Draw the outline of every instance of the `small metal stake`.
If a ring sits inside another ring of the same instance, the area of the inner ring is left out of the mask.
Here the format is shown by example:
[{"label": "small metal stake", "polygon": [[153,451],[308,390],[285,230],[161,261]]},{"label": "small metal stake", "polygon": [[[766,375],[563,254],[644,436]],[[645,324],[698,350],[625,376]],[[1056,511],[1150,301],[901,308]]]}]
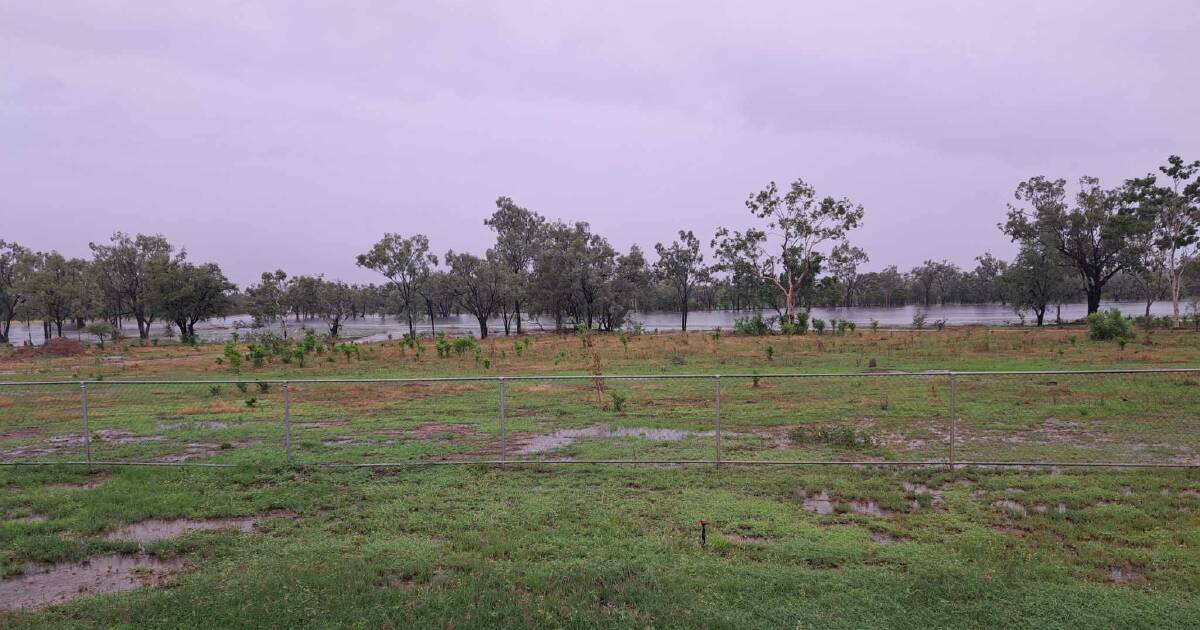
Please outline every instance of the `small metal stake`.
[{"label": "small metal stake", "polygon": [[720,413],[721,393],[721,376],[716,374],[715,379],[715,445],[717,466],[719,467],[722,459],[721,442],[721,417]]},{"label": "small metal stake", "polygon": [[700,520],[701,530],[701,541],[702,547],[706,547],[706,530],[707,522],[704,518]]},{"label": "small metal stake", "polygon": [[285,457],[288,464],[292,464],[292,437],[290,415],[290,387],[289,383],[285,381],[282,385],[284,404],[284,418],[285,440]]},{"label": "small metal stake", "polygon": [[86,381],[80,381],[81,393],[82,418],[83,422],[83,435],[85,447],[87,464],[90,470],[92,460],[88,404],[88,389]]},{"label": "small metal stake", "polygon": [[953,372],[949,376],[950,391],[949,396],[950,420],[949,449],[948,457],[949,467],[952,472],[955,470],[954,445],[956,440],[956,433],[958,421],[956,406],[956,377]]},{"label": "small metal stake", "polygon": [[506,461],[507,457],[507,448],[505,412],[506,394],[506,382],[504,377],[499,377],[499,429],[501,444],[500,459],[502,463]]}]

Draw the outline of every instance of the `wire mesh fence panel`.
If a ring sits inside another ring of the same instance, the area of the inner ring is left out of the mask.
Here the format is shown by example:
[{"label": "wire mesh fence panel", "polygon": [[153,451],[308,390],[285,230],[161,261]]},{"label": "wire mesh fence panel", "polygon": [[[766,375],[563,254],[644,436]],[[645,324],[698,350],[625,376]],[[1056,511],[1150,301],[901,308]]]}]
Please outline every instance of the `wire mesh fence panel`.
[{"label": "wire mesh fence panel", "polygon": [[1200,464],[1200,384],[1195,373],[1116,373],[1112,374],[1052,374],[959,376],[959,411],[962,418],[958,433],[958,449],[963,460],[1008,463],[1105,463],[1159,465]]},{"label": "wire mesh fence panel", "polygon": [[264,381],[247,381],[234,383],[139,383],[97,382],[88,384],[88,407],[92,460],[101,462],[144,463],[270,465],[282,463],[282,422],[283,396],[279,385]]},{"label": "wire mesh fence panel", "polygon": [[85,460],[85,445],[82,423],[82,397],[80,383],[60,384],[12,384],[0,385],[0,463],[23,463],[77,461]]},{"label": "wire mesh fence panel", "polygon": [[645,378],[521,379],[508,381],[506,393],[506,458],[513,461],[710,461],[715,455],[714,387],[712,378]]},{"label": "wire mesh fence panel", "polygon": [[476,381],[310,382],[289,383],[293,462],[303,464],[357,464],[489,461],[499,455],[499,384],[493,380]]},{"label": "wire mesh fence panel", "polygon": [[794,377],[766,375],[722,378],[722,435],[724,459],[736,461],[767,462],[805,461],[818,462],[856,461],[860,462],[947,461],[950,419],[946,376],[864,376]]}]

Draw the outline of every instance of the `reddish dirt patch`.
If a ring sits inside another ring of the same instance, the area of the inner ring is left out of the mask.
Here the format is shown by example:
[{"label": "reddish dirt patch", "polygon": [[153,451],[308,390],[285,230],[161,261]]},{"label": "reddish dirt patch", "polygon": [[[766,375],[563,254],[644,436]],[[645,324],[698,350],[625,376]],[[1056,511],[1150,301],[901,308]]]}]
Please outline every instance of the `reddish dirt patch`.
[{"label": "reddish dirt patch", "polygon": [[0,441],[1,441],[36,438],[42,436],[43,434],[42,430],[34,428],[36,429],[18,429],[0,433]]},{"label": "reddish dirt patch", "polygon": [[443,434],[452,434],[459,437],[477,434],[479,432],[473,427],[469,425],[459,424],[429,424],[405,430],[403,434],[419,439],[430,439]]},{"label": "reddish dirt patch", "polygon": [[227,530],[247,533],[254,532],[259,522],[272,518],[294,518],[296,514],[288,512],[274,512],[263,515],[240,517],[201,519],[176,519],[170,520],[152,519],[131,524],[105,535],[106,540],[130,540],[143,545],[160,540],[174,538],[193,531],[204,531]]},{"label": "reddish dirt patch", "polygon": [[44,356],[66,357],[84,355],[87,349],[80,342],[64,337],[52,339],[41,346],[23,347],[14,352],[14,356],[21,358]]},{"label": "reddish dirt patch", "polygon": [[89,489],[97,487],[103,483],[109,477],[108,473],[99,472],[89,475],[85,481],[74,483],[73,482],[52,484],[51,487],[58,488],[83,489]]}]

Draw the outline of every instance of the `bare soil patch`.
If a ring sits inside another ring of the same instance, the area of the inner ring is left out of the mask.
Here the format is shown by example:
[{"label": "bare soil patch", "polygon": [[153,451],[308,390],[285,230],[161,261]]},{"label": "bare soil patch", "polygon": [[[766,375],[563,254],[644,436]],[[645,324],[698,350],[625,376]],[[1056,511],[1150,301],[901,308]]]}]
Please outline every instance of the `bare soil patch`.
[{"label": "bare soil patch", "polygon": [[90,595],[120,592],[163,583],[170,575],[183,571],[186,566],[182,558],[166,560],[141,554],[137,555],[109,555],[97,557],[81,562],[69,562],[50,565],[27,565],[23,575],[0,581],[0,609],[8,610],[45,608]]},{"label": "bare soil patch", "polygon": [[201,519],[151,519],[131,524],[109,533],[105,536],[105,540],[129,540],[143,545],[160,540],[174,538],[193,531],[204,531],[225,530],[249,533],[255,531],[258,524],[263,521],[274,518],[294,518],[296,514],[289,512],[273,512],[268,514],[240,517]]}]

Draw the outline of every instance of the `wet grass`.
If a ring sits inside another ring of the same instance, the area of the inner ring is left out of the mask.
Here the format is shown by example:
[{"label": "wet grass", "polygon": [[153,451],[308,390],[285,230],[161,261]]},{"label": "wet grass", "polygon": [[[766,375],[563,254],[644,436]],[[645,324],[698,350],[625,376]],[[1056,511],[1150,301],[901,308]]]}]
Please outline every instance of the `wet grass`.
[{"label": "wet grass", "polygon": [[[140,553],[179,565],[156,586],[77,600],[45,610],[0,612],[0,626],[25,627],[391,627],[414,626],[495,627],[1192,627],[1200,612],[1200,472],[1184,470],[980,470],[772,467],[528,465],[359,469],[290,468],[283,465],[282,394],[275,385],[262,392],[255,379],[584,372],[588,361],[575,339],[538,338],[517,358],[508,339],[488,342],[484,352],[498,357],[489,371],[468,358],[416,358],[396,344],[373,345],[360,361],[299,367],[271,364],[238,376],[249,386],[89,387],[94,457],[145,461],[175,457],[237,465],[228,469],[0,467],[0,571],[9,576],[47,564]],[[1200,387],[1193,376],[961,378],[956,385],[960,458],[1187,462],[1200,450]],[[1151,346],[1092,344],[1078,331],[954,331],[770,340],[689,335],[596,340],[606,373],[859,371],[873,355],[883,369],[1008,369],[1200,365],[1196,335],[1156,332]],[[723,449],[727,459],[914,459],[945,457],[949,395],[946,378],[730,379],[722,384]],[[298,462],[489,460],[499,455],[498,390],[491,382],[422,385],[300,384],[292,391],[293,451]],[[510,457],[568,459],[709,458],[713,453],[713,382],[707,381],[614,381],[608,387],[626,398],[620,412],[589,381],[509,383],[506,427]],[[0,398],[0,453],[10,459],[78,459],[78,385],[8,387]],[[94,364],[93,357],[0,362],[22,380],[85,377],[104,369],[106,378],[228,378],[212,361],[220,348],[125,348],[123,365]],[[143,544],[113,534],[141,522],[262,517],[252,532],[198,527]],[[572,438],[547,450],[517,448],[554,435]],[[708,521],[708,544],[701,546],[699,520]],[[777,350],[769,364],[761,347],[769,341]]]}]

